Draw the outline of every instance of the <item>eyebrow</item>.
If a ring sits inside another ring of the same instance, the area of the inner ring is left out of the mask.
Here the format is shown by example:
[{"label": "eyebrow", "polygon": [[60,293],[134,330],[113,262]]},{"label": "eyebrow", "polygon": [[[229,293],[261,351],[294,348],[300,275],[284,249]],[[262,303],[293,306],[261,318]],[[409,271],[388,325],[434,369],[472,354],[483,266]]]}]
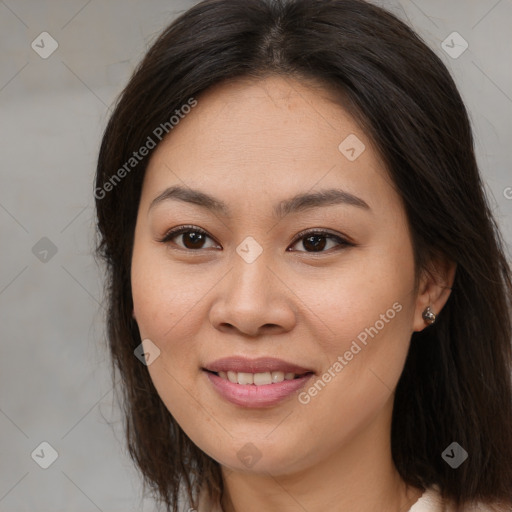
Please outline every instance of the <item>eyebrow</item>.
[{"label": "eyebrow", "polygon": [[[346,191],[339,189],[327,189],[312,193],[300,193],[288,199],[281,201],[274,206],[274,216],[281,218],[289,214],[309,210],[314,208],[342,204],[348,205],[360,208],[364,210],[371,210],[368,204],[362,199]],[[179,186],[173,186],[166,189],[151,201],[148,211],[165,201],[171,200],[175,200],[194,204],[211,211],[229,217],[230,215],[230,210],[226,203],[206,193],[196,190]]]}]

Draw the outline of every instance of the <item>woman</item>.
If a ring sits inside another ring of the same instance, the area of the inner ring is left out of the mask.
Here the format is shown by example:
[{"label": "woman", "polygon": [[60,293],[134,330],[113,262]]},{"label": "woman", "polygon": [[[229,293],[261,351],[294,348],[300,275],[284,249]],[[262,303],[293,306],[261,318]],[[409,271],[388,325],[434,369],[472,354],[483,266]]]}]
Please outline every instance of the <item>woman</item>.
[{"label": "woman", "polygon": [[95,190],[99,234],[98,253],[107,262],[108,332],[114,370],[121,374],[129,451],[147,483],[168,510],[235,511],[356,510],[373,511],[510,510],[512,506],[511,275],[477,169],[469,120],[460,96],[446,68],[409,27],[384,10],[360,0],[207,0],[196,5],[171,24],[151,47],[122,94],[105,131],[98,162]]}]

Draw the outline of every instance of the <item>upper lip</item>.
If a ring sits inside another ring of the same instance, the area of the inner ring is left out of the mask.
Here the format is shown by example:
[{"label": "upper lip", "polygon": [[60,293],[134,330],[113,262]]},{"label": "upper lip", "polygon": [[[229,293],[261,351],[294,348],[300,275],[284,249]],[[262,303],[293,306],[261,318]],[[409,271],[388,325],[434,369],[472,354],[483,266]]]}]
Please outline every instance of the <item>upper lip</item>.
[{"label": "upper lip", "polygon": [[253,359],[242,357],[226,357],[214,361],[204,366],[204,369],[213,372],[226,372],[231,371],[235,372],[256,373],[261,373],[277,371],[281,371],[285,373],[294,373],[298,375],[309,373],[314,373],[313,370],[305,368],[296,364],[279,359],[270,357],[264,357]]}]

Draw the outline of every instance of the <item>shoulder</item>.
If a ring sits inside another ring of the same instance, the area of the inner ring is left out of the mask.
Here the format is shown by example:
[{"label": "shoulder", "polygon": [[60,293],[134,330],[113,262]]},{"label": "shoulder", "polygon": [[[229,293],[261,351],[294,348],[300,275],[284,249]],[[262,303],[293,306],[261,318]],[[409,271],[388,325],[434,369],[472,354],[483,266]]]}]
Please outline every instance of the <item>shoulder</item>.
[{"label": "shoulder", "polygon": [[[445,502],[438,491],[439,490],[435,487],[426,490],[420,498],[409,510],[409,512],[512,512],[510,509],[489,504],[485,504],[477,502],[465,506],[462,510],[456,511],[455,507]],[[208,492],[203,488],[199,496],[199,502],[197,512],[223,512],[219,502],[212,502],[208,497]]]},{"label": "shoulder", "polygon": [[458,509],[453,505],[445,501],[440,494],[437,487],[434,487],[427,489],[417,502],[410,508],[409,512],[511,512],[511,508],[505,508],[498,505],[488,504],[477,502],[465,505],[463,508]]}]

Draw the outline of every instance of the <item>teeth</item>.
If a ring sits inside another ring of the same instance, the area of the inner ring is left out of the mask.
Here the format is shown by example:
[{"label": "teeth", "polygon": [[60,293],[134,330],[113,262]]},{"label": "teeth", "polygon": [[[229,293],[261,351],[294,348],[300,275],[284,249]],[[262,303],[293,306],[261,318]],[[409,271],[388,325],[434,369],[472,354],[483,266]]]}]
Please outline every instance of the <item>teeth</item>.
[{"label": "teeth", "polygon": [[285,380],[293,380],[296,376],[296,374],[290,372],[286,373],[279,371],[257,373],[237,372],[230,371],[226,372],[219,371],[218,374],[221,378],[228,380],[233,383],[236,383],[244,385],[253,384],[257,386],[283,382]]},{"label": "teeth", "polygon": [[272,375],[269,371],[264,373],[258,373],[254,374],[253,381],[254,385],[267,385],[272,383]]},{"label": "teeth", "polygon": [[254,377],[255,375],[251,373],[239,372],[238,373],[238,384],[243,384],[241,385],[249,384],[253,384],[254,382]]},{"label": "teeth", "polygon": [[278,383],[283,381],[285,377],[285,376],[284,372],[278,371],[273,371],[271,374],[272,379],[272,383]]}]

